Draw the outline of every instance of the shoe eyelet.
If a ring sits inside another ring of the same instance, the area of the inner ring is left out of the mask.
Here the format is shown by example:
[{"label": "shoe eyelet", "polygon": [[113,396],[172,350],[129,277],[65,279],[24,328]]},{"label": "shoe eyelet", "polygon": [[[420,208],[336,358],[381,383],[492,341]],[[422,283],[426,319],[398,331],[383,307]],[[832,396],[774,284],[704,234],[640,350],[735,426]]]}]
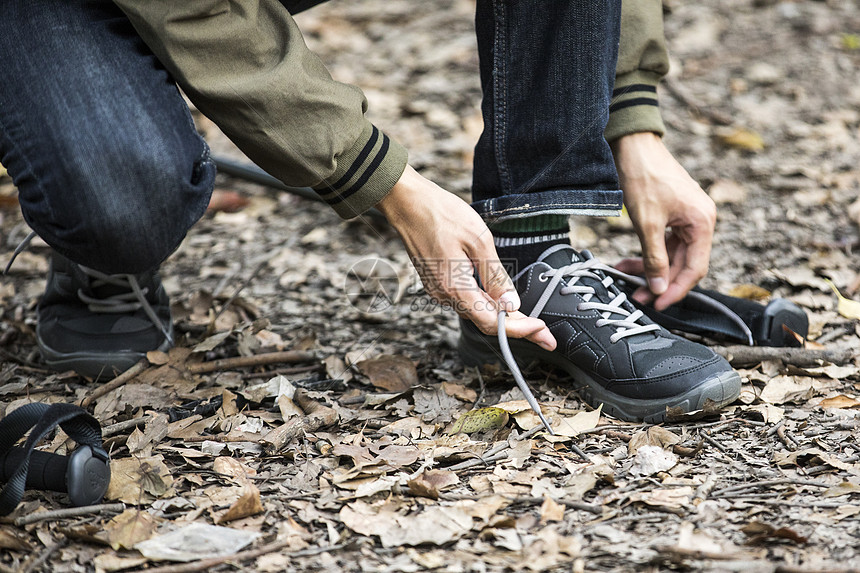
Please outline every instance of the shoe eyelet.
[{"label": "shoe eyelet", "polygon": [[545,273],[541,273],[538,277],[538,280],[543,283],[547,282],[549,277],[546,276]]}]

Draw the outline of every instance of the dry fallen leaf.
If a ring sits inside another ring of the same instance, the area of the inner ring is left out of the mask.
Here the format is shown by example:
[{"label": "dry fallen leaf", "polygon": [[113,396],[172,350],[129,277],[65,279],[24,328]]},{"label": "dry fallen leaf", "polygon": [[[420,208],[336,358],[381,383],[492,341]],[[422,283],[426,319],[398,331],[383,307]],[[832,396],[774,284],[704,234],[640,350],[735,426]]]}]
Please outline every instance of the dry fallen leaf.
[{"label": "dry fallen leaf", "polygon": [[509,414],[503,409],[496,407],[487,407],[468,411],[463,414],[445,430],[445,434],[453,434],[462,433],[469,434],[477,432],[487,431],[503,427],[506,425],[509,419]]},{"label": "dry fallen leaf", "polygon": [[807,400],[812,397],[814,379],[807,377],[797,376],[779,375],[771,379],[765,386],[760,395],[762,401],[772,404],[782,404],[788,402],[801,402]]},{"label": "dry fallen leaf", "polygon": [[806,544],[807,538],[786,527],[776,527],[772,525],[757,521],[753,521],[741,528],[741,531],[750,536],[746,544],[753,545],[758,544],[772,539],[788,540],[798,544]]},{"label": "dry fallen leaf", "polygon": [[834,292],[838,298],[837,311],[840,315],[846,318],[856,320],[860,320],[860,302],[849,299],[843,296],[833,282],[828,279],[825,279],[826,282]]},{"label": "dry fallen leaf", "polygon": [[0,549],[3,549],[15,551],[31,551],[31,546],[20,532],[4,527],[0,526]]},{"label": "dry fallen leaf", "polygon": [[822,497],[828,498],[831,497],[838,497],[851,494],[860,494],[860,484],[845,480],[838,484],[827,489],[822,493]]},{"label": "dry fallen leaf", "polygon": [[346,527],[363,535],[378,536],[383,547],[394,547],[404,545],[414,546],[427,543],[437,545],[442,545],[458,539],[472,528],[473,521],[470,515],[459,509],[451,507],[429,507],[420,513],[409,515],[403,515],[386,508],[380,509],[362,502],[355,502],[345,506],[340,510],[339,517]]},{"label": "dry fallen leaf", "polygon": [[753,130],[744,128],[735,128],[718,134],[720,141],[727,146],[750,151],[759,151],[765,149],[765,144],[762,136]]},{"label": "dry fallen leaf", "polygon": [[818,405],[823,408],[838,408],[843,409],[860,407],[860,400],[841,394],[834,397],[824,399]]},{"label": "dry fallen leaf", "polygon": [[628,444],[628,455],[635,455],[638,449],[643,446],[656,446],[661,448],[665,448],[681,442],[682,438],[660,426],[651,426],[645,430],[641,430],[634,435]]},{"label": "dry fallen leaf", "polygon": [[658,446],[648,445],[643,445],[638,448],[630,471],[635,474],[648,476],[660,472],[669,470],[677,464],[678,460],[677,455]]},{"label": "dry fallen leaf", "polygon": [[221,524],[253,515],[263,512],[264,508],[261,502],[260,493],[259,489],[251,483],[242,486],[242,491],[240,497],[223,513],[217,515],[213,521],[217,524]]},{"label": "dry fallen leaf", "polygon": [[540,523],[543,524],[553,521],[563,521],[565,508],[564,505],[557,503],[551,497],[545,497],[540,509]]},{"label": "dry fallen leaf", "polygon": [[116,550],[123,549],[132,549],[136,544],[152,537],[157,530],[158,524],[154,517],[147,512],[136,509],[128,509],[110,520],[105,526],[105,531],[108,536],[108,540],[112,548]]},{"label": "dry fallen leaf", "polygon": [[156,498],[164,497],[172,493],[173,478],[163,460],[161,455],[141,458],[128,458],[111,460],[111,480],[105,498],[109,500],[117,500],[132,504],[149,503]]},{"label": "dry fallen leaf", "polygon": [[401,355],[382,355],[378,357],[355,363],[361,373],[368,377],[374,386],[391,392],[402,392],[414,386],[419,382],[415,365],[408,357]]},{"label": "dry fallen leaf", "polygon": [[731,288],[728,293],[731,296],[756,301],[762,301],[767,299],[771,296],[771,292],[757,285],[746,283]]},{"label": "dry fallen leaf", "polygon": [[434,499],[439,499],[439,492],[443,489],[459,483],[459,479],[455,473],[447,470],[426,470],[419,476],[411,480],[407,484],[412,495]]}]

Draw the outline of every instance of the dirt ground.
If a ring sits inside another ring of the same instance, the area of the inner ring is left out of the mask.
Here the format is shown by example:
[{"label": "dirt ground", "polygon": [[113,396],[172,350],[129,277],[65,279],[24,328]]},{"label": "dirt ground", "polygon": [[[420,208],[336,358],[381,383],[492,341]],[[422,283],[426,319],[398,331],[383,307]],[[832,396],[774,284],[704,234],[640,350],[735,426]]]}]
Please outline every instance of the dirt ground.
[{"label": "dirt ground", "polygon": [[[541,433],[508,372],[464,368],[456,351],[457,318],[428,301],[393,231],[371,215],[346,223],[321,204],[219,174],[214,205],[162,269],[174,306],[179,347],[168,354],[151,354],[142,373],[91,402],[114,459],[108,506],[84,514],[22,523],[39,512],[69,507],[64,495],[29,491],[16,513],[0,522],[0,571],[233,570],[459,571],[548,570],[860,571],[860,366],[857,361],[801,363],[786,356],[736,365],[745,380],[741,399],[727,408],[653,426],[622,423],[587,410],[561,373],[530,367],[525,375],[562,434],[553,440]],[[860,301],[860,75],[860,5],[851,1],[727,0],[709,3],[664,0],[673,70],[660,92],[667,144],[718,204],[719,216],[710,274],[703,286],[752,298],[784,297],[802,306],[810,317],[809,347],[843,355],[860,349],[857,309],[838,300],[827,279],[847,297]],[[370,118],[410,150],[411,164],[447,189],[467,198],[473,147],[481,128],[472,0],[339,0],[298,16],[298,23],[337,79],[362,86],[370,103]],[[0,416],[27,401],[81,402],[100,386],[72,374],[45,371],[34,341],[35,307],[47,267],[48,246],[36,239],[0,283]],[[577,218],[572,242],[610,263],[639,252],[629,220]],[[29,231],[21,218],[9,177],[0,177],[0,259],[4,263]],[[221,526],[178,544],[194,558],[244,551],[190,568],[157,559],[171,532],[188,533],[190,523]],[[350,296],[373,260],[380,286],[396,301],[367,312],[368,301]],[[242,156],[207,119],[197,120],[216,154],[242,160]],[[216,359],[261,356],[264,364],[215,363]],[[63,454],[68,445],[62,433],[48,440],[46,448]],[[244,538],[231,550],[226,534]]]}]

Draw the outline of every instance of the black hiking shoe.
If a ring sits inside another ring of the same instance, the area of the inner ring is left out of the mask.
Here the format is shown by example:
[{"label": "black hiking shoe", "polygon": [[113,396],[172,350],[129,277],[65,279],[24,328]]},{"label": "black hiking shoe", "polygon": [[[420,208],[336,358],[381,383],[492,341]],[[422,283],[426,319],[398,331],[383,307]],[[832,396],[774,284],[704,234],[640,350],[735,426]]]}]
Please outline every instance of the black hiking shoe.
[{"label": "black hiking shoe", "polygon": [[[581,254],[566,245],[557,245],[544,252],[539,260],[513,278],[521,299],[521,312],[544,320],[558,342],[557,350],[549,352],[524,339],[509,339],[511,351],[524,362],[536,360],[561,368],[570,374],[582,399],[595,408],[603,403],[603,412],[624,420],[657,423],[665,419],[667,408],[680,408],[683,413],[701,409],[710,400],[716,408],[727,405],[739,396],[741,384],[740,377],[723,358],[704,346],[674,335],[653,322],[636,309],[616,287],[607,272],[613,270],[601,264],[586,251]],[[461,320],[460,352],[465,364],[474,366],[503,362],[497,337],[483,334],[469,321]]]},{"label": "black hiking shoe", "polygon": [[97,380],[113,377],[131,367],[152,350],[168,350],[174,343],[169,301],[156,271],[135,275],[107,275],[74,263],[57,253],[53,253],[45,292],[38,305],[37,341],[46,364],[53,369],[61,371],[74,370],[83,376]]}]

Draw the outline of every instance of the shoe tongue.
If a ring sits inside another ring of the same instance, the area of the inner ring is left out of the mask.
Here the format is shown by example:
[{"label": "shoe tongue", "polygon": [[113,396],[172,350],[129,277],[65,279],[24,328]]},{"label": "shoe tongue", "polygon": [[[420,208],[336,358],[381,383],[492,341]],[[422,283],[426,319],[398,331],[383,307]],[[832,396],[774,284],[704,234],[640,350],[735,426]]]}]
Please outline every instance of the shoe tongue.
[{"label": "shoe tongue", "polygon": [[573,262],[581,262],[583,259],[578,252],[568,245],[554,245],[543,252],[538,259],[538,262],[542,262],[553,268],[559,268],[570,264]]}]

